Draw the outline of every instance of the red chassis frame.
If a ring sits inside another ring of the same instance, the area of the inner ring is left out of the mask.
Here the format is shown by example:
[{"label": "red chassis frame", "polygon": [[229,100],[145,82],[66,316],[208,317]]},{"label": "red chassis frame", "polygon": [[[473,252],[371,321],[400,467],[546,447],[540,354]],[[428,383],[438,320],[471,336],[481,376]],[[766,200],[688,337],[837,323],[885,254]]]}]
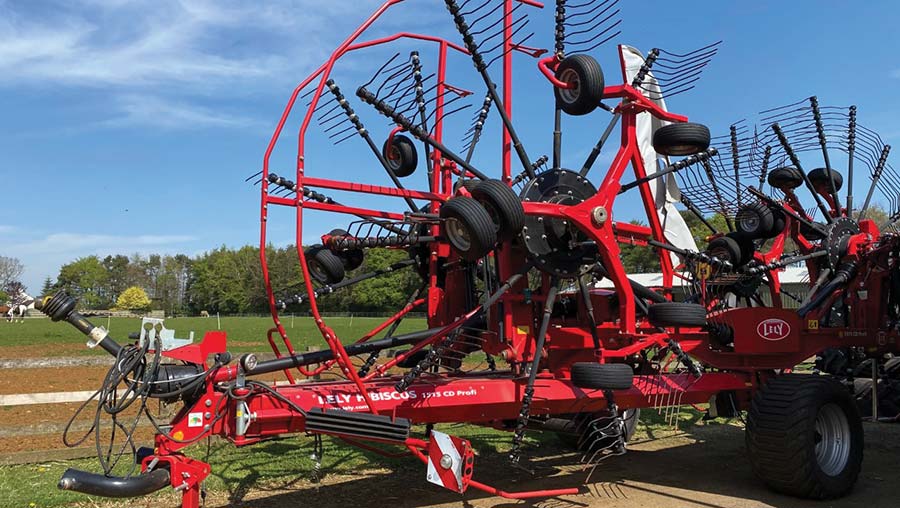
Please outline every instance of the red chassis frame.
[{"label": "red chassis frame", "polygon": [[[433,150],[434,175],[429,191],[415,191],[305,176],[305,138],[319,99],[335,63],[346,53],[406,38],[438,44],[437,96],[434,138],[441,142],[443,101],[449,49],[466,55],[465,49],[444,39],[405,32],[366,42],[356,41],[386,10],[403,0],[388,0],[332,54],[328,61],[303,81],[293,92],[267,148],[263,162],[260,241],[260,257],[274,325],[267,338],[277,357],[283,356],[273,336],[277,332],[290,355],[296,354],[278,313],[266,259],[268,205],[290,206],[296,209],[296,244],[313,318],[335,358],[311,370],[298,366],[301,375],[310,376],[337,364],[348,381],[295,383],[294,372],[284,370],[291,384],[256,393],[241,387],[238,400],[216,388],[242,378],[239,366],[226,366],[213,372],[199,401],[176,414],[169,434],[157,436],[154,455],[144,460],[144,469],[162,462],[169,466],[172,486],[184,492],[183,507],[199,507],[200,484],[209,473],[209,466],[182,455],[182,448],[208,435],[222,436],[240,447],[288,433],[307,431],[304,412],[323,407],[409,419],[414,423],[468,422],[502,427],[520,413],[526,382],[525,376],[476,373],[419,380],[402,393],[396,391],[389,370],[404,359],[444,337],[482,309],[466,310],[452,297],[452,283],[438,287],[437,260],[452,256],[448,243],[440,240],[431,245],[429,294],[412,303],[358,340],[364,343],[421,304],[426,306],[429,326],[440,330],[365,376],[358,376],[342,343],[320,314],[302,246],[303,209],[403,220],[402,214],[303,200],[302,189],[312,187],[430,201],[434,213],[454,192],[451,178],[460,170]],[[680,403],[705,403],[721,392],[732,392],[738,404],[745,408],[754,389],[777,369],[786,369],[828,347],[852,344],[887,350],[896,344],[898,332],[880,332],[885,288],[882,279],[868,284],[869,302],[882,302],[882,306],[868,305],[853,291],[854,323],[868,323],[865,328],[819,329],[817,316],[801,317],[780,307],[777,271],[768,271],[775,308],[733,308],[711,316],[711,321],[732,325],[736,332],[733,351],[712,348],[708,332],[687,327],[660,331],[636,316],[633,292],[619,258],[619,243],[646,244],[648,240],[665,241],[647,181],[638,186],[650,225],[645,227],[594,218],[609,216],[629,163],[638,179],[647,177],[634,132],[637,114],[646,113],[670,122],[686,122],[687,117],[665,112],[628,84],[606,87],[604,97],[623,99],[616,109],[622,120],[620,149],[594,196],[575,206],[524,202],[525,214],[569,219],[593,241],[614,285],[618,303],[597,328],[600,350],[594,349],[593,336],[583,322],[555,321],[547,339],[544,369],[539,373],[530,412],[533,416],[596,411],[607,406],[603,391],[578,389],[569,380],[569,368],[574,361],[626,361],[652,347],[664,347],[669,339],[677,339],[685,352],[718,370],[697,378],[684,374],[659,375],[655,372],[636,375],[634,388],[616,393],[616,403],[623,408],[652,406],[652,399],[677,394]],[[493,323],[484,351],[502,355],[511,363],[523,363],[534,357],[533,311],[543,297],[524,298],[522,281],[498,300],[504,307],[502,328]],[[300,92],[319,79],[299,131],[296,174],[297,194],[291,199],[268,194],[269,160]],[[165,356],[205,363],[208,355],[225,351],[224,334],[212,333],[201,344],[167,352]],[[470,471],[463,479],[460,491],[471,487],[508,498],[540,497],[576,493],[578,489],[508,493],[472,480]],[[875,268],[886,259],[872,242],[879,234],[870,223],[854,240],[854,255],[875,251]],[[789,235],[801,246],[808,245],[791,219],[770,252],[756,256],[765,263],[778,258]],[[506,244],[498,250],[501,281],[507,279],[525,264]],[[512,116],[512,56],[508,50],[503,57],[503,95],[506,114]],[[772,318],[788,326],[785,335],[774,342],[750,331]],[[409,438],[403,444],[409,453],[426,463],[435,441]],[[502,180],[512,182],[510,132],[503,128]],[[666,290],[672,287],[674,269],[667,253],[659,252]],[[507,27],[515,0],[504,0]],[[538,68],[553,80],[546,67],[553,64],[543,59]],[[540,52],[509,46],[537,57]],[[336,432],[350,444],[366,446]],[[850,287],[862,283],[862,270]],[[788,199],[793,209],[802,210],[798,203]],[[518,0],[539,8],[537,1]]]}]

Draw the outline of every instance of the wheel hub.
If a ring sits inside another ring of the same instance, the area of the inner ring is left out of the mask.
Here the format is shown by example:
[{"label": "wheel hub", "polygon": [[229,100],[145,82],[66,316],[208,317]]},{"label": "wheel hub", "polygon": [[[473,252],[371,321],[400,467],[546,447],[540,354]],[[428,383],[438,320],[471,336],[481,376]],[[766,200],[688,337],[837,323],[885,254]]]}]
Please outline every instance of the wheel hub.
[{"label": "wheel hub", "polygon": [[846,255],[850,237],[861,232],[856,221],[848,217],[842,217],[835,220],[829,227],[827,235],[824,243],[827,253],[827,258],[829,265],[832,269],[836,269],[839,265],[841,258]]},{"label": "wheel hub", "polygon": [[[523,230],[523,240],[531,258],[539,269],[564,278],[577,277],[581,272],[581,267],[594,259],[596,248],[581,244],[587,237],[572,223],[563,219],[534,216],[527,216]],[[544,171],[527,183],[520,195],[523,201],[554,203],[569,206],[577,205],[596,194],[596,188],[585,178],[576,172],[562,169]]]},{"label": "wheel hub", "polygon": [[833,403],[829,403],[820,408],[815,421],[815,451],[817,463],[822,471],[830,476],[837,476],[843,471],[849,460],[851,441],[851,435],[849,423],[846,416],[839,406]]}]

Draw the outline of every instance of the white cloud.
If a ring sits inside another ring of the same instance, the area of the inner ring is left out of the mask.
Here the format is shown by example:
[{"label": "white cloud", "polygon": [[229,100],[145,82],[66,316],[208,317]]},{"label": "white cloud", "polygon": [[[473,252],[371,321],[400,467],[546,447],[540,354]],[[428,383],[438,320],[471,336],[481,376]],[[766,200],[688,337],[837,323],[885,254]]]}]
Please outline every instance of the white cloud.
[{"label": "white cloud", "polygon": [[211,127],[257,127],[261,125],[258,120],[228,113],[178,100],[167,100],[160,97],[129,94],[117,99],[121,116],[100,123],[100,127],[116,127],[138,125],[146,125],[170,129],[193,129]]},{"label": "white cloud", "polygon": [[112,254],[173,254],[186,250],[184,246],[195,240],[193,236],[181,235],[142,235],[126,236],[98,234],[83,234],[68,232],[50,234],[40,238],[3,245],[3,255],[15,257],[21,260],[26,268],[23,278],[26,285],[31,289],[38,288],[46,276],[55,277],[62,265],[84,256],[96,255],[101,257]]}]

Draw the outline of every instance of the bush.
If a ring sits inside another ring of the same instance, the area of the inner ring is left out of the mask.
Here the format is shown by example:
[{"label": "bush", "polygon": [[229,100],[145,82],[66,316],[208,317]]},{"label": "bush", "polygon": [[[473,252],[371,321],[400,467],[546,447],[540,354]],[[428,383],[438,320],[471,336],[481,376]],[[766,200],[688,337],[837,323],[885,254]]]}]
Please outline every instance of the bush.
[{"label": "bush", "polygon": [[141,287],[133,286],[126,289],[117,299],[116,306],[121,309],[133,311],[137,311],[148,310],[151,305],[151,301],[144,290]]}]

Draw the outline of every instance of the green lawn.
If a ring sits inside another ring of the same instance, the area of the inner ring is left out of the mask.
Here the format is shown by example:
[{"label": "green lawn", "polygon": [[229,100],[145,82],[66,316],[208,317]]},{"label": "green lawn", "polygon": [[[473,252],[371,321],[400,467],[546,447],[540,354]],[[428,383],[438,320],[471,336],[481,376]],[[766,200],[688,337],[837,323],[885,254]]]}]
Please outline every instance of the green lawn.
[{"label": "green lawn", "polygon": [[[66,344],[85,345],[86,338],[69,324],[62,322],[52,322],[48,319],[30,319],[23,323],[12,323],[0,322],[0,346],[46,345],[46,356],[57,356],[71,353],[53,349],[53,345]],[[227,332],[229,341],[237,344],[228,348],[231,352],[270,351],[265,334],[274,325],[270,317],[222,317],[221,328]],[[302,350],[311,345],[326,347],[325,342],[311,317],[283,317],[283,323],[295,348]],[[345,343],[353,342],[384,321],[386,318],[336,317],[324,319]],[[199,342],[205,332],[217,329],[217,318],[184,317],[165,320],[166,327],[175,330],[177,338],[186,338],[192,330],[195,335],[195,342]],[[140,328],[140,320],[128,318],[97,318],[90,318],[94,325],[108,327],[112,337],[121,343],[126,342],[129,333],[137,332]],[[423,318],[406,318],[395,333],[418,331],[428,326]],[[101,349],[90,350],[86,347],[78,350],[78,354],[105,354]]]}]

